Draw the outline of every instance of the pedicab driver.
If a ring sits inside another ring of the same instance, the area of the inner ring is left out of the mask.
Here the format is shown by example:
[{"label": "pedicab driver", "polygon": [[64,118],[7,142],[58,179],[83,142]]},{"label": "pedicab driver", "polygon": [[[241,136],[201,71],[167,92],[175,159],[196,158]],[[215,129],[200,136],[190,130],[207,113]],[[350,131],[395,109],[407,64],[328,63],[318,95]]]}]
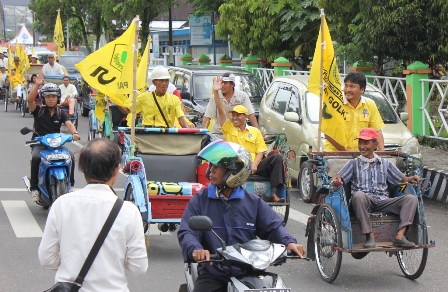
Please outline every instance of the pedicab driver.
[{"label": "pedicab driver", "polygon": [[374,149],[378,146],[378,133],[376,129],[370,128],[363,128],[358,137],[358,145],[361,155],[358,157],[349,161],[332,179],[346,183],[351,181],[351,195],[349,207],[352,208],[360,225],[362,234],[366,234],[365,248],[373,248],[376,246],[375,239],[369,216],[370,212],[386,212],[401,216],[398,233],[393,241],[393,245],[397,247],[412,247],[416,245],[412,242],[408,241],[404,235],[408,225],[412,224],[416,210],[418,201],[416,196],[410,195],[392,198],[389,197],[387,181],[394,186],[400,182],[407,183],[419,183],[420,177],[415,175],[410,177],[405,176],[394,164],[374,153]]},{"label": "pedicab driver", "polygon": [[218,112],[218,117],[216,123],[220,124],[222,132],[226,141],[238,143],[244,147],[251,154],[252,162],[251,173],[254,174],[269,177],[271,186],[270,195],[267,199],[268,201],[282,203],[286,199],[278,197],[277,192],[280,187],[285,184],[285,173],[283,159],[280,154],[275,154],[264,157],[264,153],[268,149],[266,145],[262,134],[258,128],[246,125],[246,120],[248,117],[248,109],[242,105],[238,105],[229,111],[232,119],[228,119],[225,111],[224,104],[220,98],[218,92],[220,87],[222,76],[217,76],[214,81],[214,99]]},{"label": "pedicab driver", "polygon": [[156,87],[154,91],[142,93],[137,97],[136,104],[136,112],[142,112],[142,124],[146,127],[173,127],[177,119],[182,128],[193,128],[194,124],[189,124],[184,114],[180,100],[176,95],[167,92],[170,76],[168,70],[162,66],[156,66],[151,74],[152,82]]},{"label": "pedicab driver", "polygon": [[[41,136],[52,133],[59,133],[63,123],[72,135],[74,141],[81,139],[70,119],[65,111],[57,110],[57,105],[60,101],[61,96],[61,92],[58,86],[52,83],[45,84],[40,90],[43,99],[42,102],[42,106],[36,105],[34,98],[36,95],[40,87],[44,82],[44,75],[43,71],[40,71],[36,79],[35,83],[28,96],[27,100],[29,109],[34,118],[34,131]],[[40,151],[46,148],[42,145],[32,145],[32,151],[31,172],[30,181],[31,199],[36,202],[39,201],[38,182],[38,175],[40,160]],[[71,153],[72,159],[72,163],[70,179],[71,186],[74,186],[74,172],[75,162],[73,153]],[[32,134],[34,139],[36,134]]]},{"label": "pedicab driver", "polygon": [[[191,216],[204,215],[210,217],[213,223],[215,232],[225,241],[228,246],[238,243],[243,243],[258,237],[276,243],[284,244],[287,250],[293,250],[301,259],[305,253],[303,245],[299,245],[294,237],[287,232],[280,217],[261,199],[256,195],[246,190],[242,187],[251,172],[251,156],[244,147],[235,143],[218,140],[210,144],[200,151],[198,157],[208,161],[210,165],[207,174],[210,180],[209,186],[192,197],[185,209],[177,235],[185,262],[192,261],[210,260],[210,254],[215,254],[221,244],[217,237],[210,232],[204,232],[192,231],[187,224]],[[243,271],[235,268],[231,270],[221,269],[214,265],[206,264],[198,267],[198,277],[194,288],[194,292],[227,291],[227,283],[231,276],[243,275]]]}]

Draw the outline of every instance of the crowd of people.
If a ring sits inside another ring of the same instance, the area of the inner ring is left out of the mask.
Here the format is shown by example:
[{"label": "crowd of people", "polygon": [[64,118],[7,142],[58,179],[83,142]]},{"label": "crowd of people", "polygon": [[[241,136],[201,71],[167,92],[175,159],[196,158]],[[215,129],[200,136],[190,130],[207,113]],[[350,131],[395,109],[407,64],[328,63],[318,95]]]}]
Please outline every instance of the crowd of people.
[{"label": "crowd of people", "polygon": [[[214,236],[189,229],[188,218],[197,215],[205,215],[211,218],[221,238],[229,245],[259,237],[284,245],[302,258],[306,251],[285,228],[281,219],[265,202],[285,202],[278,194],[278,189],[285,186],[285,170],[283,158],[280,154],[266,155],[267,147],[255,117],[253,107],[247,94],[235,88],[235,76],[231,72],[215,77],[213,81],[213,95],[206,110],[202,126],[207,127],[211,120],[215,120],[212,132],[222,139],[213,142],[202,149],[198,157],[210,163],[207,173],[210,183],[208,187],[197,194],[189,201],[183,216],[177,236],[185,261],[209,260],[211,255],[222,245]],[[375,237],[369,220],[369,212],[376,211],[392,212],[400,216],[401,222],[393,246],[411,247],[415,244],[406,239],[405,232],[414,217],[417,202],[415,197],[389,198],[387,183],[418,182],[419,176],[406,177],[392,164],[376,155],[375,149],[384,150],[384,141],[381,130],[384,125],[374,103],[362,96],[366,86],[365,76],[358,73],[350,73],[345,77],[344,98],[344,107],[348,116],[347,145],[333,144],[331,137],[327,137],[326,151],[359,149],[361,155],[347,163],[332,179],[346,183],[351,182],[351,197],[349,204],[360,223],[362,232],[366,237],[365,248],[375,247]],[[90,246],[107,215],[105,205],[112,206],[116,198],[112,188],[117,176],[121,159],[117,145],[107,139],[93,139],[86,144],[79,158],[79,168],[83,172],[88,185],[83,189],[63,196],[55,201],[50,211],[39,251],[39,258],[43,266],[57,270],[56,281],[72,281],[83,263],[79,256]],[[109,242],[99,253],[96,265],[108,265],[114,276],[93,272],[89,273],[84,282],[85,286],[97,291],[119,289],[127,286],[125,269],[137,273],[145,273],[148,264],[139,212],[135,205],[125,202],[121,216],[135,220],[118,220],[111,231],[121,240]],[[62,124],[66,125],[74,140],[78,140],[79,136],[69,117],[73,113],[77,90],[52,56],[39,74],[32,75],[28,87],[28,107],[34,118],[34,129],[42,135],[59,131]],[[168,70],[162,66],[157,66],[152,73],[152,88],[137,97],[135,107],[141,118],[143,127],[196,127],[185,118],[180,97],[174,94]],[[242,271],[225,271],[211,265],[203,265],[198,270],[199,274],[194,291],[225,291],[230,277]],[[251,174],[269,177],[271,189],[265,198],[261,198],[244,189],[243,185]],[[37,175],[41,148],[35,145],[32,151],[31,178],[31,199],[38,202]],[[10,76],[5,70],[0,52],[1,82],[10,82],[12,86],[24,85],[16,80],[13,67]],[[63,85],[44,84],[44,74],[57,74],[63,76]],[[69,114],[57,110],[58,105],[69,106]],[[36,105],[35,99],[40,92],[43,99],[42,105]],[[64,233],[66,220],[70,225],[70,232]],[[71,216],[81,209],[84,216]],[[127,113],[133,108],[131,104],[122,111]],[[250,228],[240,228],[241,224],[252,224]],[[73,168],[70,183],[74,185]],[[112,253],[117,260],[110,262]],[[231,156],[226,149],[234,149]],[[81,228],[87,224],[92,228]]]}]

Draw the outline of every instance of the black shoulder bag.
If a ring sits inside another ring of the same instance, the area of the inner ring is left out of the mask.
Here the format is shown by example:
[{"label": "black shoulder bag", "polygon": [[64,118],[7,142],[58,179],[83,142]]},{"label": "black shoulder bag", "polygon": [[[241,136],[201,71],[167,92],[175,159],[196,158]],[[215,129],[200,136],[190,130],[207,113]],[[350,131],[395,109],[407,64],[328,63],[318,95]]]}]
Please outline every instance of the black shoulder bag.
[{"label": "black shoulder bag", "polygon": [[81,287],[85,277],[93,262],[100,249],[112,226],[122,206],[124,201],[121,199],[117,198],[109,215],[92,248],[83,265],[77,278],[74,282],[59,282],[57,283],[49,289],[43,292],[74,292],[78,291]]},{"label": "black shoulder bag", "polygon": [[169,128],[170,127],[163,113],[159,104],[155,95],[154,91],[153,90],[152,94],[158,109],[161,114],[163,119],[165,123],[167,128]]}]

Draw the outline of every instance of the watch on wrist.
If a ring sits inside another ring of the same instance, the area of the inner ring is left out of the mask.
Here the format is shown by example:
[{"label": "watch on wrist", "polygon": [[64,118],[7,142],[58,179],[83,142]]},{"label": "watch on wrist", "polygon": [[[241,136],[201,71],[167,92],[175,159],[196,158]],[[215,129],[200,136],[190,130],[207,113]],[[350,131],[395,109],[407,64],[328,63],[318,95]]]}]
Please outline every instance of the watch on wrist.
[{"label": "watch on wrist", "polygon": [[72,135],[77,134],[79,133],[75,131]]}]

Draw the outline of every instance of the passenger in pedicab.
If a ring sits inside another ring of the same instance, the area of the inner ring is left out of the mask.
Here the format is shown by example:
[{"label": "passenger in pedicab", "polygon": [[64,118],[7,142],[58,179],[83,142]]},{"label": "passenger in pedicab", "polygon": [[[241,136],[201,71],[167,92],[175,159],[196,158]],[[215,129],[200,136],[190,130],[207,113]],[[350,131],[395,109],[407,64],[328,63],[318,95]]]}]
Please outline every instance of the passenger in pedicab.
[{"label": "passenger in pedicab", "polygon": [[37,54],[32,54],[31,56],[31,60],[30,64],[33,65],[35,65],[40,64],[40,60],[39,62]]},{"label": "passenger in pedicab", "polygon": [[[31,90],[34,86],[36,83],[37,76],[36,74],[32,74],[29,82],[27,88],[28,96]],[[40,90],[41,89],[43,85],[40,85],[37,92],[35,98],[34,97],[35,101],[38,99]]]},{"label": "passenger in pedicab", "polygon": [[15,68],[14,67],[11,71],[9,82],[10,82],[12,87],[13,93],[16,93],[16,96],[19,103],[21,101],[22,91],[23,81],[24,83],[23,77],[19,74],[17,72]]},{"label": "passenger in pedicab", "polygon": [[408,225],[412,225],[418,202],[417,197],[412,195],[401,196],[393,198],[389,198],[388,183],[395,185],[401,182],[404,183],[419,183],[420,177],[415,175],[408,177],[403,174],[393,163],[384,158],[379,157],[374,151],[378,144],[378,133],[376,129],[372,128],[363,128],[357,138],[360,156],[349,161],[331,180],[336,180],[345,183],[351,182],[351,196],[349,202],[349,207],[354,213],[359,223],[361,229],[361,233],[366,235],[365,248],[372,248],[376,247],[375,238],[369,216],[369,213],[376,212],[383,212],[392,213],[400,216],[400,222],[396,236],[392,244],[397,247],[414,247],[415,243],[408,241],[405,235]]},{"label": "passenger in pedicab", "polygon": [[[170,76],[168,70],[162,66],[156,66],[151,74],[152,82],[156,88],[153,92],[146,92],[139,95],[136,101],[136,113],[142,112],[142,125],[145,127],[161,127],[165,128],[174,127],[176,120],[177,120],[182,128],[194,128],[195,125],[188,122],[182,109],[182,104],[177,96],[167,92]],[[132,105],[127,108],[131,109]]]},{"label": "passenger in pedicab", "polygon": [[381,130],[384,126],[384,123],[376,105],[374,101],[361,95],[365,92],[367,81],[365,76],[359,72],[350,72],[344,79],[343,111],[345,112],[346,128],[346,135],[347,145],[341,145],[328,135],[325,135],[324,152],[349,151],[354,151],[357,147],[355,139],[362,128],[374,128],[378,134],[378,150],[384,151],[384,138]]},{"label": "passenger in pedicab", "polygon": [[66,75],[66,76],[63,77],[63,84],[59,85],[59,87],[61,91],[61,100],[60,104],[57,105],[60,106],[68,106],[69,108],[69,114],[70,116],[74,116],[75,101],[78,94],[78,92],[76,88],[73,84],[70,84],[70,77]]},{"label": "passenger in pedicab", "polygon": [[271,178],[270,179],[271,193],[267,201],[283,203],[286,199],[278,197],[277,192],[279,187],[285,184],[285,176],[283,160],[282,156],[277,153],[263,157],[268,148],[261,132],[258,128],[245,124],[248,117],[248,109],[242,105],[237,105],[230,111],[232,118],[229,120],[218,92],[221,88],[222,76],[217,76],[214,81],[214,99],[219,115],[219,123],[226,141],[236,143],[241,145],[248,150],[252,158],[252,166],[251,173]]},{"label": "passenger in pedicab", "polygon": [[1,65],[0,66],[0,75],[1,73],[0,80],[0,88],[6,87],[4,86],[9,83],[9,75],[7,71],[6,70],[5,66]]}]

